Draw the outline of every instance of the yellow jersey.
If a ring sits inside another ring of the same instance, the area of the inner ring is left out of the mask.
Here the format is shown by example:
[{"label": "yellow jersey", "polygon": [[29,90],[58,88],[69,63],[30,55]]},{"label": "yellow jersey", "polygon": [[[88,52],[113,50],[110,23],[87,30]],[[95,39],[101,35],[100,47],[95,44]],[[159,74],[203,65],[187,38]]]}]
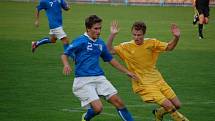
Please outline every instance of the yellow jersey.
[{"label": "yellow jersey", "polygon": [[160,52],[164,52],[165,51],[168,44],[169,43],[163,42],[162,42],[156,39],[146,38],[143,43],[142,45],[136,45],[133,39],[129,42],[126,42],[122,43],[117,46],[113,47],[115,51],[126,64],[129,70],[137,75],[140,79],[139,81],[135,80],[132,80],[132,85],[134,92],[137,92],[141,90],[146,86],[148,85],[148,86],[157,81],[163,81],[163,77],[162,76],[156,67],[156,63]]}]

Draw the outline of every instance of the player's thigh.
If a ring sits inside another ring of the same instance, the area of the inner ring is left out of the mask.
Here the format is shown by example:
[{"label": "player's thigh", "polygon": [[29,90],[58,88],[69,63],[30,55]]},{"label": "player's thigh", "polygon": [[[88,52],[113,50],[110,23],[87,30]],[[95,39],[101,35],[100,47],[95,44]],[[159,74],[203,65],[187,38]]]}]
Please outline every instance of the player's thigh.
[{"label": "player's thigh", "polygon": [[73,92],[76,97],[78,97],[81,102],[82,107],[89,106],[89,105],[92,101],[99,100],[98,93],[97,95],[96,87],[92,84],[87,82],[91,82],[92,79],[90,78],[75,78],[73,84]]},{"label": "player's thigh", "polygon": [[160,105],[164,102],[163,101],[167,99],[161,92],[159,86],[153,85],[151,86],[144,87],[144,89],[138,92],[137,92],[140,96],[144,102],[151,103],[156,103]]},{"label": "player's thigh", "polygon": [[165,82],[164,82],[160,85],[161,89],[161,93],[168,99],[171,100],[176,97],[176,95],[172,88]]},{"label": "player's thigh", "polygon": [[63,27],[57,27],[59,28],[50,29],[50,30],[49,34],[52,35],[56,36],[58,39],[63,39],[61,38],[67,37],[66,33],[64,32]]},{"label": "player's thigh", "polygon": [[116,89],[106,78],[107,77],[101,76],[99,76],[97,80],[97,84],[96,87],[98,95],[103,96],[107,99],[105,100],[107,100],[112,96],[116,94],[117,94],[117,90]]}]

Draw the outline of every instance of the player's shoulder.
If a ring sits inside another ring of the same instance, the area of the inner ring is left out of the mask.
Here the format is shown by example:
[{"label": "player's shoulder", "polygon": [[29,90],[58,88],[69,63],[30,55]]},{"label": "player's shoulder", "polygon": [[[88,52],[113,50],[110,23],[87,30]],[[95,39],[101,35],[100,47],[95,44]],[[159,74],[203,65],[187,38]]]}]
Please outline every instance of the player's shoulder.
[{"label": "player's shoulder", "polygon": [[120,43],[120,45],[124,45],[124,46],[133,44],[135,42],[131,41],[128,41]]},{"label": "player's shoulder", "polygon": [[147,43],[152,43],[160,40],[157,39],[155,38],[144,38],[144,42]]},{"label": "player's shoulder", "polygon": [[47,3],[49,1],[47,0],[41,0],[38,2],[43,3]]},{"label": "player's shoulder", "polygon": [[72,40],[74,41],[71,42],[77,42],[75,43],[80,42],[78,43],[82,42],[82,43],[86,41],[87,37],[83,35],[81,35],[79,36]]}]

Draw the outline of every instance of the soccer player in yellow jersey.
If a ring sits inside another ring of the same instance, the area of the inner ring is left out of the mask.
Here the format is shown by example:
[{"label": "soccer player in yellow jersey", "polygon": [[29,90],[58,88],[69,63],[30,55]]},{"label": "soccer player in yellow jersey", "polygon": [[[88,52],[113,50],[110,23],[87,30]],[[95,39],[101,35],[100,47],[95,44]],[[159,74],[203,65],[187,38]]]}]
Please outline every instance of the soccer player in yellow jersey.
[{"label": "soccer player in yellow jersey", "polygon": [[124,42],[118,45],[113,47],[112,44],[114,38],[119,31],[118,22],[114,20],[111,25],[111,33],[108,40],[107,44],[109,51],[113,54],[117,54],[126,64],[129,70],[134,73],[139,77],[139,80],[132,80],[132,86],[135,93],[139,94],[144,101],[148,103],[155,103],[161,106],[153,111],[155,117],[155,121],[162,121],[164,114],[169,113],[174,121],[190,121],[184,116],[178,112],[179,107],[180,109],[181,104],[178,98],[170,86],[166,83],[161,74],[156,67],[156,63],[159,55],[161,52],[170,51],[174,49],[178,42],[180,37],[180,30],[176,24],[172,24],[171,29],[172,34],[174,38],[168,42],[162,42],[156,39],[148,38],[143,39],[146,32],[146,27],[145,23],[140,21],[134,23],[131,29],[133,40],[128,42]]}]

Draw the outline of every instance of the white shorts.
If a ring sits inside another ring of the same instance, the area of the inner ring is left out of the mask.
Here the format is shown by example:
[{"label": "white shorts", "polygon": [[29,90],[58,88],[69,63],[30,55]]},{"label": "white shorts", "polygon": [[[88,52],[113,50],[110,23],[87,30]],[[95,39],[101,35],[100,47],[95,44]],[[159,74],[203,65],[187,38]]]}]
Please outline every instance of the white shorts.
[{"label": "white shorts", "polygon": [[117,92],[117,91],[113,85],[103,76],[92,76],[90,77],[78,77],[74,79],[73,86],[73,92],[76,97],[78,97],[81,102],[81,106],[84,107],[88,107],[91,102],[99,99],[99,96],[104,96],[106,99],[107,100],[112,96],[118,93]]},{"label": "white shorts", "polygon": [[50,35],[54,35],[59,39],[61,39],[67,36],[63,29],[63,27],[57,27],[59,28],[50,29],[49,35],[50,33]]}]

